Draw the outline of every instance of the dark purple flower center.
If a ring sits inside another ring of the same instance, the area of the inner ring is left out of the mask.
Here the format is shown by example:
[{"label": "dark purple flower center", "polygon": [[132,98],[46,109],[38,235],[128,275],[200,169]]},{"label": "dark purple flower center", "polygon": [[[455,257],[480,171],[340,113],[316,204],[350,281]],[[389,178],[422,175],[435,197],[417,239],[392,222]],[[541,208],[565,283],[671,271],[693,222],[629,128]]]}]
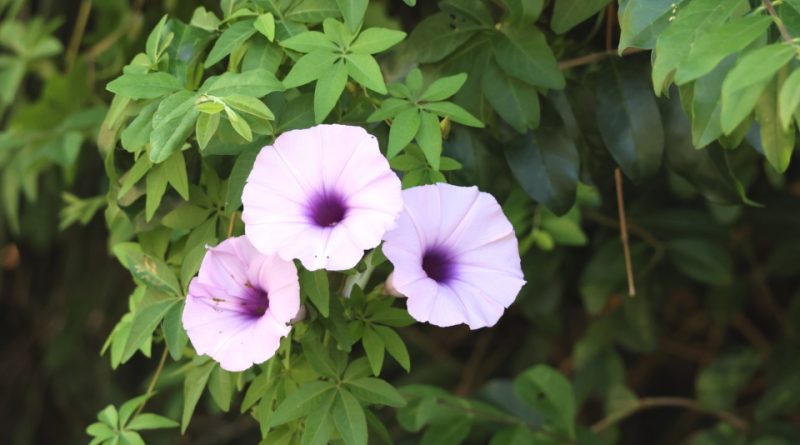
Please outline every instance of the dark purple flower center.
[{"label": "dark purple flower center", "polygon": [[422,267],[428,277],[439,283],[446,283],[455,276],[455,266],[450,254],[441,248],[433,247],[426,250],[422,259]]},{"label": "dark purple flower center", "polygon": [[241,310],[253,318],[260,318],[265,314],[269,307],[269,302],[268,293],[260,288],[252,285],[249,282],[245,284],[247,289],[241,300],[240,299]]},{"label": "dark purple flower center", "polygon": [[322,192],[312,199],[308,209],[311,220],[319,227],[331,227],[336,225],[344,219],[347,213],[347,207],[342,197],[338,193],[330,192]]}]

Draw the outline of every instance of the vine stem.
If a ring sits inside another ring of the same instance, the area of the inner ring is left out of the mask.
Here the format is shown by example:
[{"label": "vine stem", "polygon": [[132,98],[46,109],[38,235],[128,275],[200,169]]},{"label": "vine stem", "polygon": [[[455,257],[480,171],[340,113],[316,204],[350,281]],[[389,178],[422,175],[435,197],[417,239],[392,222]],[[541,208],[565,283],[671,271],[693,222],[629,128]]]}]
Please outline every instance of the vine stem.
[{"label": "vine stem", "polygon": [[629,296],[634,297],[636,293],[632,265],[629,242],[627,223],[624,202],[623,185],[621,171],[618,166],[614,173],[620,231],[620,236],[622,244],[626,269]]},{"label": "vine stem", "polygon": [[138,416],[143,410],[150,395],[152,395],[154,391],[157,382],[164,367],[168,353],[168,348],[165,346],[162,354],[157,368],[148,386],[147,390],[145,394],[147,397],[145,398],[137,409],[134,417]]},{"label": "vine stem", "polygon": [[748,422],[735,414],[725,411],[716,411],[703,408],[699,403],[692,399],[676,397],[651,397],[637,400],[632,406],[627,409],[612,414],[591,426],[591,430],[596,433],[600,433],[611,426],[641,411],[656,408],[668,407],[683,408],[700,413],[710,415],[728,423],[735,428],[741,431],[746,431],[748,428]]},{"label": "vine stem", "polygon": [[784,41],[788,43],[793,44],[794,40],[785,25],[782,19],[778,15],[771,0],[761,0],[764,6],[768,12],[772,17]]},{"label": "vine stem", "polygon": [[87,25],[89,16],[91,11],[92,1],[90,0],[83,0],[80,5],[71,37],[68,46],[65,63],[67,72],[72,70],[85,29]]}]

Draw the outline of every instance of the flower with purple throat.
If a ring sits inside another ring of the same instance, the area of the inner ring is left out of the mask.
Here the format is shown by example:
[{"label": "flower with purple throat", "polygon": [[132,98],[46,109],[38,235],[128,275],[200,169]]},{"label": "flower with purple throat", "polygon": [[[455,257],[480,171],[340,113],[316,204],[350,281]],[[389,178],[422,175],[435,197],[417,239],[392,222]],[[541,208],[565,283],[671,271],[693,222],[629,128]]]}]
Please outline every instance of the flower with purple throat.
[{"label": "flower with purple throat", "polygon": [[380,152],[376,138],[359,127],[340,125],[318,125],[307,129],[285,132],[259,153],[245,186],[242,199],[246,235],[257,249],[266,254],[276,254],[285,260],[299,259],[307,270],[345,270],[356,266],[365,250],[376,247],[387,229],[392,228],[402,208],[401,182]]},{"label": "flower with purple throat", "polygon": [[475,187],[462,187],[444,184],[413,187],[403,191],[404,209],[395,228],[384,235],[383,253],[395,267],[388,286],[407,298],[408,311],[416,320],[444,327],[465,323],[472,329],[493,326],[516,297],[525,282],[521,269],[517,240],[512,227],[496,200],[489,194],[481,192]]},{"label": "flower with purple throat", "polygon": [[198,276],[191,280],[182,319],[183,325],[198,355],[206,354],[218,362],[223,369],[230,371],[242,371],[255,364],[261,363],[273,356],[279,347],[280,339],[291,331],[289,323],[298,313],[300,306],[299,284],[296,267],[291,261],[284,261],[276,256],[266,256],[257,251],[245,237],[228,238],[215,247],[209,248],[202,262]]}]

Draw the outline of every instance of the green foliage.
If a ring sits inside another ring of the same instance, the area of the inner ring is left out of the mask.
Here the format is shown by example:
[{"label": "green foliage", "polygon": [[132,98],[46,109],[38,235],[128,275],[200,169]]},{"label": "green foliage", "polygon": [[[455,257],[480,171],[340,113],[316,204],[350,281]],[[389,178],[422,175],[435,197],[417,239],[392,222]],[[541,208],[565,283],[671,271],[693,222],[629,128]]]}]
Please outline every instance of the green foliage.
[{"label": "green foliage", "polygon": [[[41,372],[11,371],[46,377],[50,402],[40,406],[19,395],[10,399],[23,415],[79,417],[93,444],[173,443],[201,438],[242,412],[251,428],[231,443],[310,444],[422,443],[557,444],[643,443],[656,438],[677,443],[775,445],[800,441],[794,419],[800,400],[798,351],[797,176],[793,161],[800,102],[798,50],[800,3],[733,0],[444,0],[440,2],[343,0],[178,0],[144,7],[134,2],[26,2],[0,0],[0,201],[0,260],[7,327],[28,319],[33,327],[10,343],[45,352]],[[181,323],[185,296],[208,246],[244,232],[241,213],[243,187],[260,150],[284,132],[323,122],[362,126],[372,133],[405,187],[441,182],[477,186],[498,198],[517,235],[527,284],[496,328],[474,332],[418,326],[384,283],[392,269],[377,247],[349,272],[299,271],[303,310],[273,358],[244,372],[230,373],[194,350]],[[40,421],[15,424],[10,443],[71,442],[73,438],[39,431]],[[106,333],[101,369],[116,373],[81,372],[101,345],[85,341]],[[92,424],[84,412],[145,388],[147,394],[101,410]],[[617,197],[624,197],[628,254],[621,248]],[[646,434],[628,428],[628,416],[648,416],[653,403]],[[687,406],[704,420],[678,422]],[[681,399],[662,411],[655,395]],[[14,250],[22,250],[22,266],[13,265]],[[14,395],[38,385],[15,384]],[[99,249],[103,261],[82,261]],[[616,167],[628,179],[614,185]],[[95,228],[101,213],[109,233]],[[66,402],[76,416],[59,414]]]}]

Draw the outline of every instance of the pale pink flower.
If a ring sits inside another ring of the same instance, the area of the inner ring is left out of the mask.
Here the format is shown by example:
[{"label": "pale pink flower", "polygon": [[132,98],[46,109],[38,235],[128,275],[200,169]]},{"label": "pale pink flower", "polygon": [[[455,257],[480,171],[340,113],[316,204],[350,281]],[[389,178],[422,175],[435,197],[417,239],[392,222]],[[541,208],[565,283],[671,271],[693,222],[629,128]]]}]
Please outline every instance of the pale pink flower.
[{"label": "pale pink flower", "polygon": [[376,138],[360,127],[340,125],[318,125],[309,129],[289,131],[278,137],[273,144],[262,149],[247,180],[242,196],[245,233],[256,248],[266,254],[275,253],[285,260],[299,259],[307,270],[345,270],[353,267],[360,261],[364,251],[377,246],[386,230],[393,226],[402,207],[400,180],[390,168],[388,162],[380,152]]},{"label": "pale pink flower", "polygon": [[297,314],[300,306],[299,283],[295,265],[274,256],[266,256],[257,251],[245,237],[228,238],[215,247],[208,249],[201,265],[198,276],[191,280],[182,318],[182,322],[190,340],[199,355],[206,354],[218,362],[223,369],[230,371],[242,371],[255,364],[262,363],[274,355],[279,346],[280,340],[291,331],[290,322]]},{"label": "pale pink flower", "polygon": [[496,200],[489,194],[481,192],[475,187],[460,187],[442,183],[411,188],[403,191],[404,209],[395,228],[384,235],[383,252],[394,266],[390,286],[407,298],[408,311],[416,320],[444,327],[465,323],[472,329],[494,325],[509,305],[513,302],[525,282],[521,271],[517,240],[512,227]]}]

